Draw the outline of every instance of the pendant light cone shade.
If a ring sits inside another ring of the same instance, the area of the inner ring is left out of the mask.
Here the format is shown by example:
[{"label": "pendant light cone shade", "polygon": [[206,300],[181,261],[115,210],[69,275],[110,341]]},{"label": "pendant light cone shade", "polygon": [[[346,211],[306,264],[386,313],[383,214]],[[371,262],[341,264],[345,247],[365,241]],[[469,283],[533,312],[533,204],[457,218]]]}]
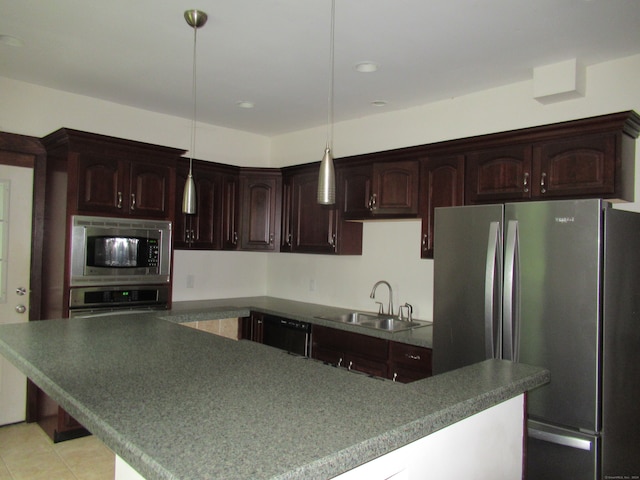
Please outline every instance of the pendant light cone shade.
[{"label": "pendant light cone shade", "polygon": [[189,170],[184,189],[182,211],[185,214],[195,214],[197,201],[196,196],[196,188],[192,173],[193,159],[195,155],[196,119],[197,96],[196,69],[197,29],[203,26],[207,20],[207,14],[198,10],[188,10],[184,12],[184,17],[188,25],[192,27],[194,31],[193,54],[192,94],[193,108],[193,113],[191,127],[191,141],[189,166]]},{"label": "pendant light cone shade", "polygon": [[331,205],[335,204],[335,187],[336,183],[332,151],[333,129],[333,111],[334,97],[333,93],[334,81],[334,37],[335,15],[335,0],[331,0],[331,17],[329,59],[330,75],[328,101],[327,142],[324,154],[320,164],[319,176],[318,180],[317,203],[324,205]]},{"label": "pendant light cone shade", "polygon": [[317,203],[324,205],[331,205],[335,204],[335,175],[333,158],[330,147],[327,146],[320,164],[318,183]]}]

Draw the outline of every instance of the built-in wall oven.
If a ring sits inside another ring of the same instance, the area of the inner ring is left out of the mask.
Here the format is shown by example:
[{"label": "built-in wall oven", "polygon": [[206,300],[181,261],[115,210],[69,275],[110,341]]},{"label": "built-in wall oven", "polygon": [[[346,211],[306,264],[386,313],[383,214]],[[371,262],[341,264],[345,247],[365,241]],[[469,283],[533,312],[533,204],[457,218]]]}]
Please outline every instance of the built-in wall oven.
[{"label": "built-in wall oven", "polygon": [[140,313],[155,310],[163,310],[168,308],[170,292],[169,285],[153,285],[115,286],[106,285],[102,286],[78,287],[70,289],[69,318],[102,316],[116,314],[120,315],[134,313]]}]

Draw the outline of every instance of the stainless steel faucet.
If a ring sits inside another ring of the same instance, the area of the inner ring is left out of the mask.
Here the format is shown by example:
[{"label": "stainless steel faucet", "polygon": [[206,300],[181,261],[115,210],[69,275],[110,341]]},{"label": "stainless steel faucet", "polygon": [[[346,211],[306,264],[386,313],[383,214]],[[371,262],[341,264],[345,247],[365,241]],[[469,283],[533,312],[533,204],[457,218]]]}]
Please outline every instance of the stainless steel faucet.
[{"label": "stainless steel faucet", "polygon": [[[387,285],[389,291],[389,295],[388,312],[389,315],[393,315],[393,299],[392,301],[393,294],[391,285],[385,280],[382,280],[375,283],[370,294],[370,298],[374,299],[377,287],[381,284]],[[382,305],[379,313],[384,313],[384,308],[383,310]]]}]

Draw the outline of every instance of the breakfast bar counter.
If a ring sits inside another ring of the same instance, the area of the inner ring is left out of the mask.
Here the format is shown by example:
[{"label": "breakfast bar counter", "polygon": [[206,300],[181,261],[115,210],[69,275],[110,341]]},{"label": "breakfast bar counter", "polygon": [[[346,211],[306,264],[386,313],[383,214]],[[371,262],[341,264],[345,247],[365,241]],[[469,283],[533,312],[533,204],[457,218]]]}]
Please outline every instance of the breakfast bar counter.
[{"label": "breakfast bar counter", "polygon": [[448,427],[549,381],[549,373],[542,368],[496,360],[491,360],[442,375],[404,385],[332,367],[253,342],[230,340],[159,318],[167,312],[147,314],[52,320],[0,326],[0,352],[145,479],[325,479],[335,477]]}]

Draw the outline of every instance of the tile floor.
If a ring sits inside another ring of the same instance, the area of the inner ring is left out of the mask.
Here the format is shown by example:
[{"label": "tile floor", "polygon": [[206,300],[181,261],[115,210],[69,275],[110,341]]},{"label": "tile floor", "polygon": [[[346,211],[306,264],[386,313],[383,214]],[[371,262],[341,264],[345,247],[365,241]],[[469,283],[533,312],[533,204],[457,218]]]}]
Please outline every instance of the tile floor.
[{"label": "tile floor", "polygon": [[115,462],[114,454],[101,442],[95,436],[89,436],[55,444],[51,440],[36,423],[29,424],[22,423],[14,425],[0,427],[0,480],[113,480],[114,476]]}]

